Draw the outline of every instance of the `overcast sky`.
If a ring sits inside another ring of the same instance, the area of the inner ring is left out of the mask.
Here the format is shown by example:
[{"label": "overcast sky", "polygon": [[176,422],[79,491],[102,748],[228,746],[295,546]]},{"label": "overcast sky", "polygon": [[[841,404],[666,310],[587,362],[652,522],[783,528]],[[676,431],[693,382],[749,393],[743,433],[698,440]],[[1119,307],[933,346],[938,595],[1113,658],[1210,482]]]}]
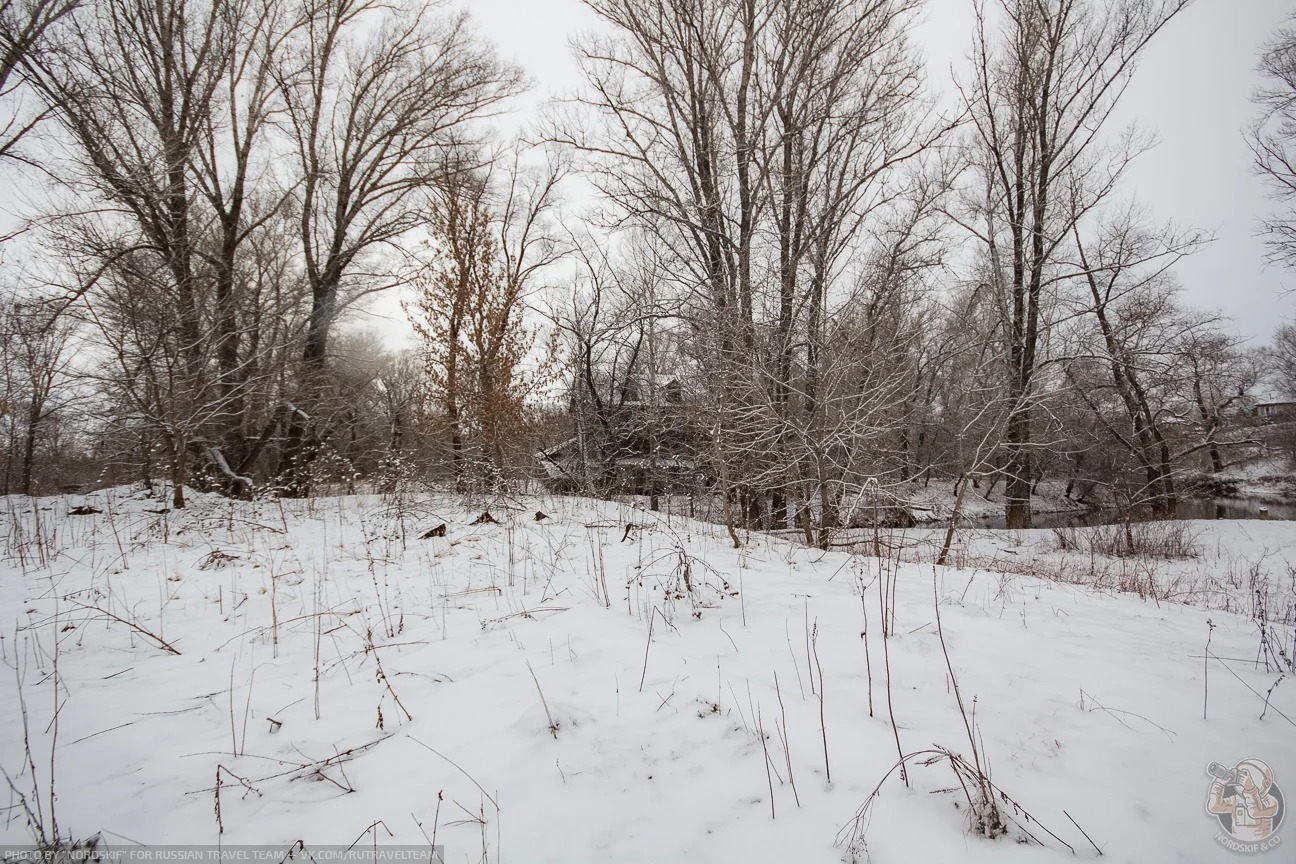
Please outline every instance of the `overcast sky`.
[{"label": "overcast sky", "polygon": [[[1286,15],[1296,11],[1294,0],[1197,0],[1150,46],[1119,115],[1121,124],[1136,120],[1142,129],[1157,133],[1161,143],[1134,166],[1121,193],[1143,202],[1154,219],[1212,232],[1217,240],[1180,266],[1179,277],[1189,303],[1220,311],[1232,318],[1242,335],[1265,341],[1283,319],[1296,317],[1296,283],[1296,273],[1263,265],[1264,247],[1257,235],[1259,220],[1269,207],[1263,184],[1250,172],[1251,158],[1242,131],[1255,112],[1248,97],[1261,80],[1255,70],[1260,49]],[[567,39],[597,24],[580,0],[465,0],[481,30],[508,57],[523,67],[536,84],[524,105],[524,114],[540,99],[572,89],[578,81]],[[962,71],[971,33],[970,0],[928,0],[917,37],[927,57],[934,88],[949,92],[952,65]]]}]

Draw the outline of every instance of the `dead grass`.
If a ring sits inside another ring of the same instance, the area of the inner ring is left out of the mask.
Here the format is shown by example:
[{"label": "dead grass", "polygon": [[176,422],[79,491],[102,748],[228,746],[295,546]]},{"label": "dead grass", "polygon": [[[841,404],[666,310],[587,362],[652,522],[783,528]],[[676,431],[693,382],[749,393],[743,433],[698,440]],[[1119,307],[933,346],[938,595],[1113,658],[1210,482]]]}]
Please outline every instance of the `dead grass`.
[{"label": "dead grass", "polygon": [[1058,527],[1052,530],[1056,550],[1064,552],[1089,552],[1113,558],[1150,558],[1166,560],[1182,560],[1200,557],[1198,534],[1190,529],[1189,524],[1181,521],[1150,521],[1095,526],[1086,528]]}]

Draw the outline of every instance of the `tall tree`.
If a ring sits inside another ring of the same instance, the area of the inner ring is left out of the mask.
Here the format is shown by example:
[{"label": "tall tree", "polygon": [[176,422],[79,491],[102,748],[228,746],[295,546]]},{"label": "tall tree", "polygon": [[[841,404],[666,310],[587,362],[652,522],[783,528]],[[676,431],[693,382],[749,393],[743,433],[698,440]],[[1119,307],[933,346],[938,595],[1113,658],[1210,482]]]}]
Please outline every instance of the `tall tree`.
[{"label": "tall tree", "polygon": [[1259,67],[1266,83],[1256,92],[1254,99],[1262,111],[1249,133],[1257,173],[1268,183],[1273,197],[1280,205],[1279,211],[1265,221],[1264,226],[1272,260],[1291,266],[1296,265],[1296,16],[1292,16],[1264,48]]},{"label": "tall tree", "polygon": [[824,341],[830,294],[842,299],[852,292],[846,263],[871,241],[859,228],[898,196],[898,166],[923,151],[941,131],[925,123],[919,63],[906,38],[917,3],[902,0],[857,3],[844,0],[715,0],[589,0],[588,4],[609,26],[608,35],[589,38],[580,48],[587,87],[568,118],[560,118],[553,136],[585,154],[595,184],[613,210],[613,221],[648,235],[660,256],[662,277],[681,288],[680,316],[693,330],[687,347],[711,405],[718,473],[744,523],[759,521],[763,512],[785,521],[791,493],[804,496],[792,447],[819,391],[814,379],[826,361],[815,353]]},{"label": "tall tree", "polygon": [[407,9],[377,0],[326,0],[314,5],[293,52],[280,71],[294,158],[299,176],[300,244],[313,299],[303,355],[308,364],[321,365],[326,357],[329,329],[343,307],[366,294],[392,286],[382,263],[374,259],[423,220],[424,195],[451,171],[464,170],[450,155],[467,156],[467,150],[481,142],[467,123],[484,116],[521,88],[521,72],[499,61],[491,49],[473,33],[466,13],[435,15],[440,4],[411,4]]},{"label": "tall tree", "polygon": [[235,22],[223,13],[221,0],[106,0],[71,18],[55,47],[27,64],[28,80],[53,109],[71,144],[70,183],[107,204],[97,212],[68,222],[62,231],[69,253],[85,262],[85,269],[116,276],[117,289],[127,290],[138,281],[142,294],[116,306],[117,314],[129,308],[138,322],[108,313],[97,320],[118,323],[141,339],[123,338],[116,342],[117,349],[144,348],[144,355],[166,367],[150,366],[152,416],[170,444],[174,506],[183,506],[189,449],[201,427],[222,413],[209,390],[210,337],[204,320],[205,270],[201,252],[205,219],[195,195],[193,168],[216,109],[218,95],[234,52]]},{"label": "tall tree", "polygon": [[[421,196],[477,148],[468,126],[519,87],[520,78],[474,36],[465,18],[419,4],[404,8],[370,0],[333,0],[303,5],[286,0],[107,0],[68,18],[54,46],[23,63],[24,76],[62,122],[69,157],[56,173],[73,193],[93,195],[96,206],[58,222],[55,233],[95,322],[119,329],[105,340],[124,396],[167,442],[177,507],[196,455],[212,464],[230,491],[249,491],[253,468],[277,429],[287,423],[287,446],[280,449],[290,492],[305,490],[311,442],[327,438],[329,412],[315,412],[315,399],[324,389],[328,333],[341,310],[364,295],[394,284],[401,236],[416,224]],[[301,368],[267,368],[268,358],[282,364],[284,340],[294,340]],[[301,283],[309,291],[305,328],[294,327]],[[296,240],[284,256],[286,215],[292,215]]]},{"label": "tall tree", "polygon": [[191,167],[195,192],[209,211],[210,238],[200,248],[208,275],[218,394],[225,407],[216,432],[225,459],[242,475],[253,467],[257,454],[248,447],[250,385],[257,366],[246,344],[263,322],[249,319],[264,310],[246,300],[248,269],[245,260],[258,254],[251,245],[267,224],[281,219],[291,187],[275,176],[269,156],[275,116],[284,107],[274,74],[281,54],[302,25],[296,5],[276,0],[219,0],[213,7],[228,34],[228,57],[220,63],[221,77],[211,110],[203,114]]},{"label": "tall tree", "polygon": [[1058,253],[1079,220],[1106,198],[1143,142],[1129,132],[1108,147],[1101,137],[1146,45],[1192,0],[974,0],[976,15],[972,76],[961,89],[973,130],[972,159],[981,177],[975,232],[984,244],[992,282],[1002,310],[1005,385],[1016,406],[1005,432],[1006,520],[1010,528],[1029,528],[1035,471],[1036,379],[1047,322],[1048,295],[1058,279]]},{"label": "tall tree", "polygon": [[1124,411],[1124,422],[1108,427],[1117,441],[1128,450],[1144,471],[1146,482],[1138,501],[1147,501],[1157,515],[1173,515],[1177,494],[1170,448],[1165,431],[1163,391],[1174,388],[1173,368],[1179,365],[1176,340],[1190,329],[1175,301],[1177,286],[1171,281],[1170,271],[1183,257],[1193,252],[1202,242],[1197,236],[1178,236],[1170,229],[1155,233],[1138,224],[1136,214],[1128,210],[1101,224],[1092,241],[1084,239],[1077,225],[1072,226],[1079,267],[1087,293],[1083,306],[1092,318],[1097,345],[1093,349],[1110,374],[1106,385],[1114,390]]},{"label": "tall tree", "polygon": [[20,90],[24,65],[34,60],[38,52],[42,50],[49,32],[80,5],[80,0],[0,0],[0,103],[13,110],[0,115],[0,159],[20,157],[16,149],[19,142],[46,114],[45,110],[23,111]]},{"label": "tall tree", "polygon": [[491,48],[475,35],[465,14],[437,14],[442,4],[393,5],[379,0],[326,0],[310,7],[308,18],[279,72],[294,167],[300,179],[295,202],[299,216],[299,241],[311,302],[303,349],[302,388],[290,418],[281,464],[288,495],[306,494],[306,470],[316,450],[311,442],[328,433],[308,418],[322,395],[330,329],[342,310],[360,299],[408,280],[397,242],[422,223],[427,192],[454,174],[469,170],[484,133],[470,122],[485,117],[522,86],[521,72],[497,59]]}]

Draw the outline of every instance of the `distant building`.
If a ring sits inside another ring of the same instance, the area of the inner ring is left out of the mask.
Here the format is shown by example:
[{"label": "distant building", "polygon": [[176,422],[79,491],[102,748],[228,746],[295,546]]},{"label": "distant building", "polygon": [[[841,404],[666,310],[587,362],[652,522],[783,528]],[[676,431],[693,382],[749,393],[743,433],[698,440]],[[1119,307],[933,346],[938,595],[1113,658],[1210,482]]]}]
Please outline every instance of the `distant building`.
[{"label": "distant building", "polygon": [[1257,404],[1254,410],[1255,417],[1261,421],[1268,423],[1291,422],[1296,421],[1296,402],[1270,402]]}]

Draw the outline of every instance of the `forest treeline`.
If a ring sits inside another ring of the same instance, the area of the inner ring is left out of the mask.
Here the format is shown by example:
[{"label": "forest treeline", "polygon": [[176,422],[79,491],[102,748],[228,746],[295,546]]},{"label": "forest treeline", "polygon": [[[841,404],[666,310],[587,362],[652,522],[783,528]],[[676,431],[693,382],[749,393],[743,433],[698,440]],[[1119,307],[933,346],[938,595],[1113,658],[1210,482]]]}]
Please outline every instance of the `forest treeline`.
[{"label": "forest treeline", "polygon": [[[585,0],[601,26],[573,40],[582,86],[536,110],[521,134],[508,133],[528,82],[453,4],[342,0],[0,0],[0,166],[15,203],[0,249],[3,493],[38,494],[141,481],[183,507],[187,488],[245,497],[446,486],[497,491],[531,478],[579,494],[708,495],[732,526],[797,527],[824,544],[858,489],[896,490],[921,482],[1000,489],[1009,527],[1027,527],[1040,482],[1065,484],[1065,494],[1171,513],[1178,498],[1237,461],[1291,450],[1286,405],[1296,374],[1296,326],[1280,326],[1270,346],[1248,345],[1218,311],[1192,308],[1182,297],[1178,266],[1211,238],[1149,217],[1130,170],[1153,149],[1153,131],[1119,124],[1117,110],[1144,53],[1192,0],[969,0],[976,22],[950,81],[931,82],[915,32],[921,0]],[[1246,140],[1277,204],[1264,230],[1274,263],[1296,263],[1296,21],[1256,49],[1263,80]]]}]

